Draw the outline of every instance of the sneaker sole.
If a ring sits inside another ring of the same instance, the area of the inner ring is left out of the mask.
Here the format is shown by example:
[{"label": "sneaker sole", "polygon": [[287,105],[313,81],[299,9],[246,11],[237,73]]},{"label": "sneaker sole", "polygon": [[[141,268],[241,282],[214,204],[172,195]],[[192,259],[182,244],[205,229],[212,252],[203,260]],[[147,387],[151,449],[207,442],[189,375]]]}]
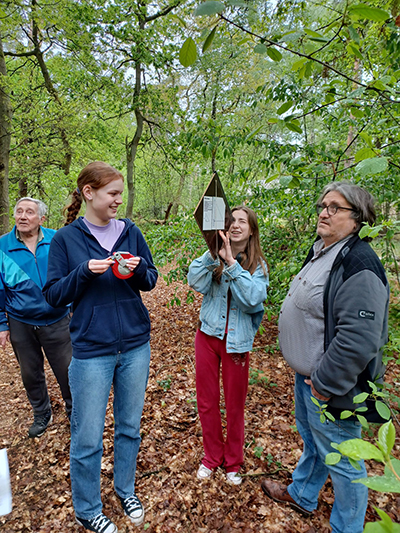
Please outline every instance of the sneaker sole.
[{"label": "sneaker sole", "polygon": [[231,485],[233,485],[237,486],[241,484],[242,483],[242,479],[239,480],[241,481],[236,481],[236,482],[231,480],[228,478],[226,478],[227,482]]},{"label": "sneaker sole", "polygon": [[145,514],[143,510],[143,514],[139,517],[132,517],[126,513],[125,514],[135,526],[138,526],[142,524],[143,523]]},{"label": "sneaker sole", "polygon": [[51,415],[50,419],[45,429],[40,433],[36,435],[33,435],[31,436],[28,431],[28,437],[31,438],[38,438],[42,436],[46,431],[48,427],[52,422],[53,420],[53,416]]},{"label": "sneaker sole", "polygon": [[[75,518],[76,521],[78,525],[83,526],[81,527],[85,527],[80,521],[78,518]],[[118,533],[118,530],[114,523],[113,526],[114,524],[114,529],[112,533]],[[91,531],[89,530],[88,530],[85,528],[87,531]]]}]

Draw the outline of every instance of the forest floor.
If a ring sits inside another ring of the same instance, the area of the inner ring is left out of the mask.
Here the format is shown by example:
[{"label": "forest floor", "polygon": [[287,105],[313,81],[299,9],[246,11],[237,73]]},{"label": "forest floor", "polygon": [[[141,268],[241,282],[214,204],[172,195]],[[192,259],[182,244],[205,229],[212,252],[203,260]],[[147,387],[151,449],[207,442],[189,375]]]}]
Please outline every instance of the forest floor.
[{"label": "forest floor", "polygon": [[[287,483],[301,454],[302,444],[295,426],[293,392],[293,374],[276,348],[277,326],[264,319],[264,332],[256,337],[255,348],[251,355],[249,392],[246,407],[246,445],[243,483],[239,486],[227,485],[222,471],[217,471],[212,480],[200,482],[195,476],[202,457],[201,427],[196,409],[194,355],[194,339],[201,299],[197,294],[193,304],[184,304],[188,287],[179,283],[168,285],[161,278],[155,290],[143,296],[152,318],[152,360],[141,430],[143,438],[138,458],[136,490],[146,509],[145,522],[136,529],[124,515],[113,489],[113,420],[111,398],[106,418],[102,472],[102,495],[105,513],[117,524],[120,533],[139,531],[168,533],[183,532],[215,533],[254,532],[328,532],[330,513],[334,497],[329,479],[320,494],[319,505],[310,518],[304,518],[284,504],[278,504],[265,497],[260,487],[261,480],[266,476]],[[27,433],[32,417],[13,352],[10,345],[0,356],[0,447],[8,450],[13,498],[13,511],[0,519],[0,530],[6,532],[84,532],[74,520],[69,477],[69,426],[55,379],[47,366],[48,383],[52,401],[54,422],[40,439],[28,439]],[[400,495],[370,492],[367,521],[376,521],[375,506],[385,510],[395,522],[400,522]],[[387,380],[398,385],[400,381],[400,366],[392,364],[388,370]],[[369,473],[382,472],[381,465],[368,465]],[[182,301],[182,306],[169,305],[176,294]],[[396,456],[400,456],[399,438],[397,437]]]}]

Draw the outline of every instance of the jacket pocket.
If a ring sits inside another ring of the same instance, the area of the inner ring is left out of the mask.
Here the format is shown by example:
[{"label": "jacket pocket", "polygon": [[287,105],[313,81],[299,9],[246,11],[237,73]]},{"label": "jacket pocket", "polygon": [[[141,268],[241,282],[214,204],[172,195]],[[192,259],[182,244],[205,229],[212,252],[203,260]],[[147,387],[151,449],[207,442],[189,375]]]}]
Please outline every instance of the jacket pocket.
[{"label": "jacket pocket", "polygon": [[118,325],[115,306],[116,305],[108,303],[102,305],[94,306],[91,317],[86,330],[82,329],[82,336],[84,341],[94,344],[99,344],[106,345],[115,343],[118,339]]},{"label": "jacket pocket", "polygon": [[128,340],[146,334],[150,331],[150,319],[149,314],[141,299],[137,298],[132,299],[120,300],[118,304],[118,314],[121,325],[121,336],[122,340]]}]

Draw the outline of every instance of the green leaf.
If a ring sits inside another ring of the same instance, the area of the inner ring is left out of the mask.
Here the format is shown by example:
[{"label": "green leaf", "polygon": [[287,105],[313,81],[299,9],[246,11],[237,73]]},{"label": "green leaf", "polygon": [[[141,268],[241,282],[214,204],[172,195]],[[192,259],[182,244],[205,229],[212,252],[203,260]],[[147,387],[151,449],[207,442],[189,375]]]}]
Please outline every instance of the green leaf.
[{"label": "green leaf", "polygon": [[367,429],[369,428],[369,425],[367,420],[364,416],[356,414],[358,420],[363,427]]},{"label": "green leaf", "polygon": [[245,139],[245,141],[251,140],[263,127],[262,125],[252,131]]},{"label": "green leaf", "polygon": [[211,46],[215,36],[217,27],[216,25],[212,30],[207,37],[205,41],[202,49],[202,53],[205,53],[207,49]]},{"label": "green leaf", "polygon": [[[394,469],[398,476],[400,477],[400,460],[398,459],[392,459],[391,462]],[[389,470],[387,466],[386,468]]]},{"label": "green leaf", "polygon": [[305,28],[304,31],[308,36],[316,38],[324,38],[323,35],[310,29]]},{"label": "green leaf", "polygon": [[358,404],[358,403],[362,403],[368,398],[369,394],[367,393],[361,393],[353,397],[353,403]]},{"label": "green leaf", "polygon": [[266,54],[268,49],[264,44],[260,43],[254,47],[254,52],[262,55]]},{"label": "green leaf", "polygon": [[302,129],[301,128],[297,123],[292,121],[293,122],[285,122],[285,126],[291,131],[297,133],[302,133]]},{"label": "green leaf", "polygon": [[400,493],[400,482],[394,477],[391,478],[385,475],[383,476],[372,476],[365,478],[358,479],[353,481],[353,483],[361,483],[373,490],[381,492],[385,492]]},{"label": "green leaf", "polygon": [[325,43],[329,42],[329,39],[322,37],[310,37],[310,40],[314,42]]},{"label": "green leaf", "polygon": [[341,454],[334,452],[330,452],[332,453],[328,453],[325,457],[325,464],[328,465],[334,465],[338,463],[341,459]]},{"label": "green leaf", "polygon": [[294,102],[292,101],[288,101],[284,103],[277,109],[277,114],[280,115],[284,113],[290,109],[294,104]]},{"label": "green leaf", "polygon": [[350,55],[354,55],[358,57],[359,59],[363,60],[363,56],[358,48],[359,47],[355,44],[351,42],[346,47],[347,50]]},{"label": "green leaf", "polygon": [[345,411],[342,411],[340,415],[340,419],[346,419],[353,415],[353,412],[348,410],[343,410]]},{"label": "green leaf", "polygon": [[[388,517],[390,521],[391,525],[387,527],[386,523],[382,522],[370,522],[366,524],[364,529],[364,533],[400,533],[400,524],[396,524],[391,522],[390,518]],[[374,508],[379,513],[380,509]]]},{"label": "green leaf", "polygon": [[361,469],[361,467],[359,463],[355,460],[351,458],[349,458],[349,461],[351,465],[355,470],[360,471]]},{"label": "green leaf", "polygon": [[226,0],[226,3],[229,5],[240,7],[245,7],[249,8],[248,3],[243,0]]},{"label": "green leaf", "polygon": [[267,53],[268,55],[272,60],[277,62],[281,61],[282,57],[283,57],[280,51],[273,47],[268,47],[267,49]]},{"label": "green leaf", "polygon": [[292,68],[293,72],[294,71],[301,69],[307,61],[307,59],[305,58],[303,58],[293,63]]},{"label": "green leaf", "polygon": [[[386,455],[390,455],[394,445],[396,436],[396,432],[393,423],[390,421],[383,424],[379,429],[378,435],[379,437],[379,441]],[[390,417],[390,412],[386,405],[381,402],[376,402],[376,404],[381,403],[388,409]]]},{"label": "green leaf", "polygon": [[382,172],[386,170],[388,166],[388,159],[384,157],[376,157],[370,158],[364,160],[357,164],[355,168],[358,173],[362,176],[377,174],[377,173]]},{"label": "green leaf", "polygon": [[351,107],[350,110],[351,114],[355,117],[357,118],[361,118],[364,117],[365,114],[363,110],[357,107]]},{"label": "green leaf", "polygon": [[364,412],[368,411],[368,407],[364,406],[360,407],[357,407],[355,410],[355,412]]},{"label": "green leaf", "polygon": [[360,39],[359,35],[357,31],[353,26],[349,26],[348,29],[349,34],[351,39],[357,43],[358,44],[360,44]]},{"label": "green leaf", "polygon": [[343,442],[338,445],[338,449],[341,454],[358,461],[364,459],[373,459],[377,461],[383,462],[384,458],[382,453],[377,447],[370,443],[361,439],[350,439]]},{"label": "green leaf", "polygon": [[379,414],[383,419],[388,420],[391,418],[391,413],[389,408],[384,402],[380,401],[376,401],[375,404],[376,409]]},{"label": "green leaf", "polygon": [[356,152],[355,156],[355,161],[357,162],[361,161],[365,159],[374,157],[377,154],[369,147],[365,147]]},{"label": "green leaf", "polygon": [[391,18],[389,14],[385,11],[381,9],[370,6],[366,4],[358,4],[349,7],[349,14],[354,17],[359,18],[371,20],[379,22],[387,21],[386,20]]},{"label": "green leaf", "polygon": [[225,7],[223,3],[219,1],[211,0],[207,0],[199,5],[195,11],[194,14],[196,16],[212,15],[222,13]]},{"label": "green leaf", "polygon": [[359,135],[360,137],[364,139],[368,146],[372,148],[373,146],[373,142],[372,138],[368,133],[364,132],[360,132]]},{"label": "green leaf", "polygon": [[[298,178],[289,175],[287,176],[282,176],[280,179],[280,185],[285,188],[294,188],[299,186],[300,182]],[[319,408],[319,404],[318,401],[314,399],[316,398],[311,397],[311,399]]]},{"label": "green leaf", "polygon": [[188,67],[194,64],[197,58],[197,50],[196,45],[194,41],[191,37],[188,37],[181,47],[179,54],[179,61],[184,67]]}]

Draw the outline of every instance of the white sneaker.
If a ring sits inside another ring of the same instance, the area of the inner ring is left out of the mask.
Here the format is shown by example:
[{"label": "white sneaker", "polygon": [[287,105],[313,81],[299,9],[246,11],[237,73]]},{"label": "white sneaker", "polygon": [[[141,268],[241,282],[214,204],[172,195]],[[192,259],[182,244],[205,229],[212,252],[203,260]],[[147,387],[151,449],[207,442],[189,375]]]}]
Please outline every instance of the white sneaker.
[{"label": "white sneaker", "polygon": [[242,482],[242,477],[236,472],[229,472],[226,474],[226,478],[229,483],[236,485],[240,485]]},{"label": "white sneaker", "polygon": [[210,478],[213,472],[212,470],[208,469],[202,462],[197,472],[197,478],[201,480],[208,479]]}]

